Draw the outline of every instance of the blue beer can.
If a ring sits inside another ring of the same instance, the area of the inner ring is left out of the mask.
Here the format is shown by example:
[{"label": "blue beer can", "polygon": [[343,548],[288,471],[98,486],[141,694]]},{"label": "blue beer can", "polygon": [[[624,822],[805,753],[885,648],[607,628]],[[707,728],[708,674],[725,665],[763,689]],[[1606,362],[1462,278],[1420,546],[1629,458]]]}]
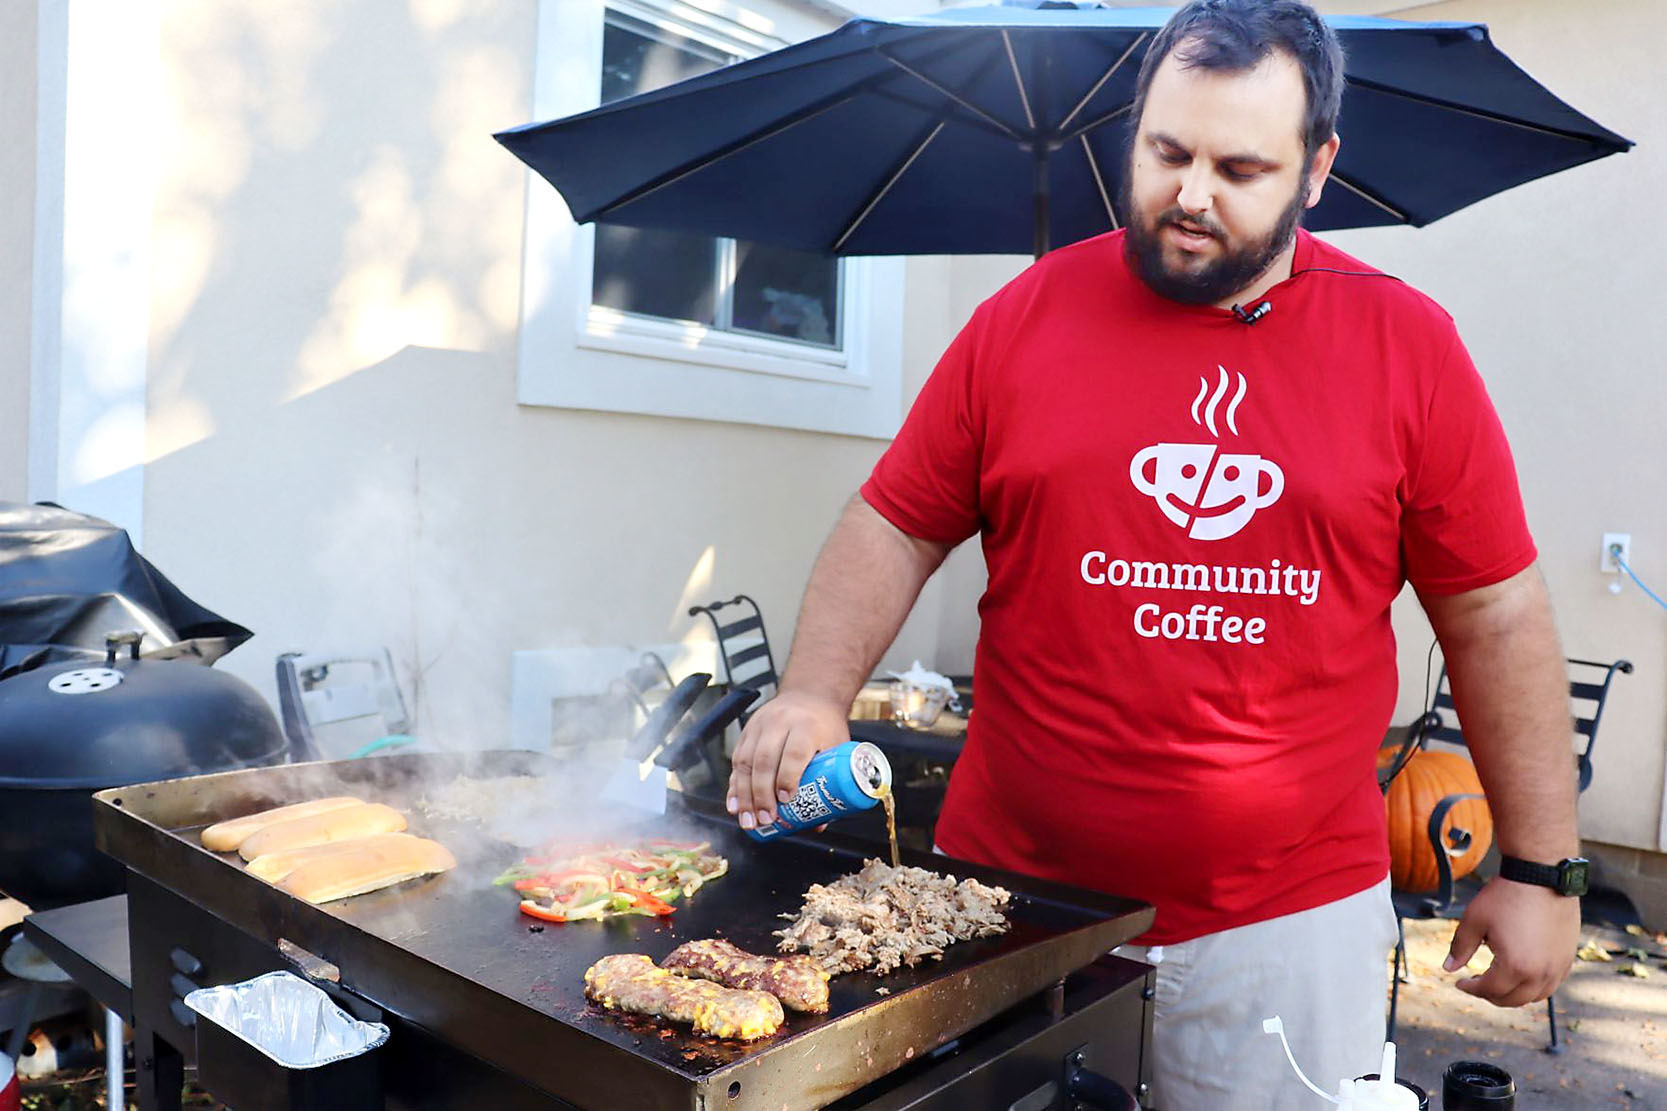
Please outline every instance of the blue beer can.
[{"label": "blue beer can", "polygon": [[778,804],[776,821],[767,827],[747,831],[753,839],[765,841],[854,815],[872,808],[891,790],[892,771],[882,751],[872,743],[850,741],[816,755],[806,768],[795,796],[790,802]]}]

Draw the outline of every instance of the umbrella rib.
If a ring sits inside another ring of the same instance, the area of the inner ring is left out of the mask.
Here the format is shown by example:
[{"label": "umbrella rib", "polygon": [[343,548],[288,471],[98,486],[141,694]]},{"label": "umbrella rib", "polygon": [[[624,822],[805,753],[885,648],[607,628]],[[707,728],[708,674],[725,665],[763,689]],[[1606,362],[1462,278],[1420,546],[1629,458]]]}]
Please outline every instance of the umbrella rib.
[{"label": "umbrella rib", "polygon": [[1078,136],[1113,231],[1120,226],[1099,166],[1086,134]]},{"label": "umbrella rib", "polygon": [[591,221],[638,200],[743,150],[824,113],[855,98],[861,90],[851,90],[812,105],[798,113],[752,132],[708,155],[703,155],[670,170],[585,215],[582,220]]},{"label": "umbrella rib", "polygon": [[1059,137],[1059,142],[1063,144],[1098,128],[1103,125],[1127,114],[1132,110],[1133,104],[1131,102],[1097,117],[1070,132]]},{"label": "umbrella rib", "polygon": [[1395,207],[1385,199],[1365,188],[1338,171],[1334,166],[1329,175],[1330,180],[1334,180],[1346,189],[1404,223],[1417,225],[1408,213]]},{"label": "umbrella rib", "polygon": [[946,125],[946,121],[940,119],[919,143],[894,170],[883,185],[848,223],[831,248],[832,253],[837,253],[868,217],[895,184],[918,158]]},{"label": "umbrella rib", "polygon": [[1630,148],[1632,144],[1623,140],[1624,145],[1618,147],[1612,140],[1582,133],[1574,130],[1533,123],[1503,114],[1441,98],[1411,92],[1369,79],[1345,75],[1346,82],[1366,89],[1418,103],[1533,132],[1587,144],[1599,144],[1621,152]]},{"label": "umbrella rib", "polygon": [[[911,108],[927,116],[933,116],[941,112],[944,106],[940,103],[927,103],[885,86],[885,82],[879,78],[872,78],[867,85],[867,90],[874,96]],[[1004,124],[987,122],[984,118],[968,113],[962,113],[957,121],[986,133],[1006,139],[1016,139],[1016,133]],[[937,60],[954,52],[951,47],[945,47],[934,51],[922,52],[920,60],[930,59]],[[979,67],[980,72],[994,59],[993,51]],[[944,90],[945,95],[956,96]],[[873,52],[884,55],[882,51],[877,50]]]},{"label": "umbrella rib", "polygon": [[[914,110],[928,116],[942,112],[945,107],[941,104],[929,104],[893,90],[876,88],[871,93],[876,97]],[[984,134],[996,136],[1005,139],[1011,139],[1011,133],[987,123],[984,120],[961,113],[956,113],[956,122],[970,128],[975,128]]]},{"label": "umbrella rib", "polygon": [[1115,75],[1133,53],[1149,37],[1147,32],[1142,32],[1082,97],[1069,113],[1060,122],[1057,128],[1061,131],[1068,127],[1073,119],[1080,113],[1111,77]]},{"label": "umbrella rib", "polygon": [[1010,69],[1013,75],[1021,103],[1029,128],[1034,132],[1037,126],[1036,121],[1016,58],[1009,32],[1004,29],[1001,34]]},{"label": "umbrella rib", "polygon": [[930,87],[956,104],[980,117],[996,127],[1006,136],[1016,142],[1022,142],[1024,137],[1006,123],[930,77],[920,72],[886,50],[877,49],[876,53],[896,67]]}]

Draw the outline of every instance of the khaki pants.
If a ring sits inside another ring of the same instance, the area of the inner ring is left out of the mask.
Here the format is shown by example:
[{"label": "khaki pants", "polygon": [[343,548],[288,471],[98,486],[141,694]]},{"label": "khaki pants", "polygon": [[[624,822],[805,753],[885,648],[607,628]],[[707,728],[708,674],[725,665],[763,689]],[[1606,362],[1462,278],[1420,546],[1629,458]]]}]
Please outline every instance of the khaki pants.
[{"label": "khaki pants", "polygon": [[1123,946],[1116,953],[1155,965],[1153,1089],[1147,1105],[1159,1111],[1282,1111],[1326,1106],[1296,1078],[1277,1037],[1262,1030],[1263,1019],[1280,1015],[1297,1062],[1316,1085],[1335,1094],[1339,1080],[1378,1072],[1386,1023],[1389,955],[1398,933],[1387,878],[1369,889],[1317,908],[1161,947]]}]

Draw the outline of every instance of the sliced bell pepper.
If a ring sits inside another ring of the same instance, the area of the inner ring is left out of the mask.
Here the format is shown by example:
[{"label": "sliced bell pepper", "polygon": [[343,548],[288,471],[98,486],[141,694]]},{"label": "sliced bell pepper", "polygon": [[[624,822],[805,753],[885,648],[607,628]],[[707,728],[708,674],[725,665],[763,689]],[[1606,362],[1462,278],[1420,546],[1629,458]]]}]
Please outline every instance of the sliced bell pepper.
[{"label": "sliced bell pepper", "polygon": [[623,888],[618,893],[631,896],[635,899],[637,906],[650,911],[659,916],[671,915],[676,909],[658,897],[643,891]]},{"label": "sliced bell pepper", "polygon": [[540,920],[559,923],[567,922],[568,918],[565,914],[546,908],[531,900],[523,900],[520,904],[521,913]]},{"label": "sliced bell pepper", "polygon": [[610,886],[609,876],[593,872],[569,869],[564,871],[530,876],[513,882],[514,889],[518,891],[541,890],[554,890],[562,887],[575,888],[594,888],[606,891]]},{"label": "sliced bell pepper", "polygon": [[600,919],[604,917],[604,911],[609,902],[608,897],[581,904],[572,905],[557,912],[565,914],[567,921],[571,922],[586,919]]},{"label": "sliced bell pepper", "polygon": [[505,886],[520,880],[533,877],[538,874],[538,870],[524,865],[516,865],[506,870],[492,881],[494,886]]}]

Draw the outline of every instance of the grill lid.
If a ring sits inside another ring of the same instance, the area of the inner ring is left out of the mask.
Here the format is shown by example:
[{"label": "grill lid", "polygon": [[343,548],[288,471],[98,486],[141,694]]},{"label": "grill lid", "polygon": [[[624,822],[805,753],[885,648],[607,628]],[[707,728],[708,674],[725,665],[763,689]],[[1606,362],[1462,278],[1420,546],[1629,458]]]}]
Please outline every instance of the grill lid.
[{"label": "grill lid", "polygon": [[0,787],[53,789],[96,788],[197,773],[272,764],[285,758],[287,742],[269,705],[251,686],[236,677],[187,660],[108,658],[90,653],[82,659],[35,668],[0,680]]}]

